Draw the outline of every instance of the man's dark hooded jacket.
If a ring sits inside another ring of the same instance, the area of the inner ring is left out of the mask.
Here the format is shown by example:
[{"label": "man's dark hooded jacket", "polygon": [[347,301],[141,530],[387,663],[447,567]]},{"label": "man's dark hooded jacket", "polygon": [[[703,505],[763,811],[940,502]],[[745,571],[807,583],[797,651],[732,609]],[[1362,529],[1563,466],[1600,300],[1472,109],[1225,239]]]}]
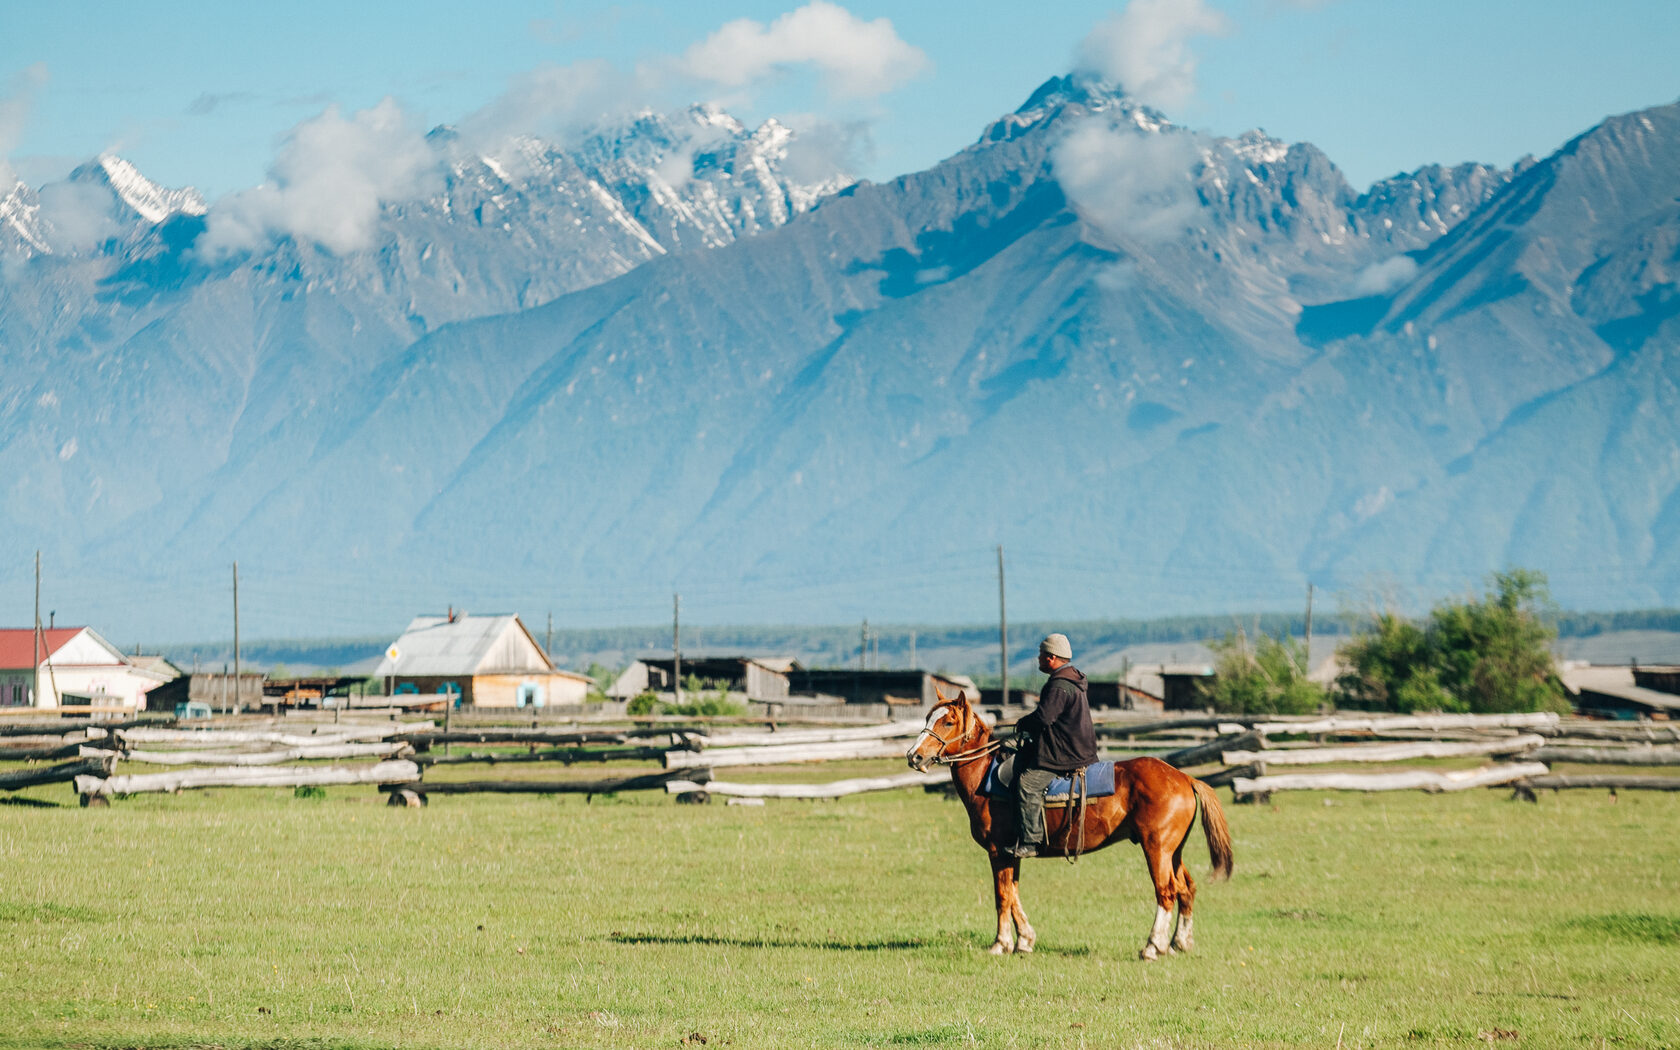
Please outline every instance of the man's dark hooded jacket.
[{"label": "man's dark hooded jacket", "polygon": [[1053,671],[1041,695],[1038,706],[1017,722],[1018,730],[1030,735],[1032,741],[1020,752],[1026,768],[1037,768],[1068,774],[1097,761],[1096,740],[1088,703],[1086,676],[1070,664]]}]

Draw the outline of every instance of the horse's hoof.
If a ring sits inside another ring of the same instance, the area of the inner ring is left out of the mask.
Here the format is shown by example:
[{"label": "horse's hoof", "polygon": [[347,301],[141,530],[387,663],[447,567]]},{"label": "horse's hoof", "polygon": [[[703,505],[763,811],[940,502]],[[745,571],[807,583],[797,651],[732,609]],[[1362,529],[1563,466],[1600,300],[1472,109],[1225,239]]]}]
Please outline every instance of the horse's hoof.
[{"label": "horse's hoof", "polygon": [[998,941],[988,948],[988,954],[995,955],[1000,955],[1008,953],[1010,949],[1003,941]]},{"label": "horse's hoof", "polygon": [[1172,946],[1176,952],[1190,953],[1193,949],[1193,943],[1188,941],[1183,942],[1175,942]]},{"label": "horse's hoof", "polygon": [[1033,942],[1029,941],[1018,942],[1014,949],[1014,953],[1019,954],[1031,954],[1034,950]]},{"label": "horse's hoof", "polygon": [[1139,954],[1140,961],[1153,961],[1157,959],[1159,954],[1156,948],[1152,944],[1148,944],[1142,949]]}]

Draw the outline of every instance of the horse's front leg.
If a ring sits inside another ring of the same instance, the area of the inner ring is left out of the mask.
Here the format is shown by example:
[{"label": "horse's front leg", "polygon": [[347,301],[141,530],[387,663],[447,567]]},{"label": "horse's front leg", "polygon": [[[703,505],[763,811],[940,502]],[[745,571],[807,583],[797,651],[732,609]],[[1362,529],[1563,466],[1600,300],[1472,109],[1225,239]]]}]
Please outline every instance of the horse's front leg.
[{"label": "horse's front leg", "polygon": [[1014,866],[1011,887],[1011,909],[1017,933],[1015,953],[1032,953],[1036,940],[1036,932],[1030,924],[1020,901],[1019,886],[1019,874],[1020,862],[1017,860]]},{"label": "horse's front leg", "polygon": [[992,855],[991,864],[994,880],[994,897],[997,916],[997,933],[995,942],[988,950],[990,954],[998,955],[1010,952],[1014,946],[1012,915],[1013,909],[1018,907],[1015,885],[1015,859],[1000,852]]}]

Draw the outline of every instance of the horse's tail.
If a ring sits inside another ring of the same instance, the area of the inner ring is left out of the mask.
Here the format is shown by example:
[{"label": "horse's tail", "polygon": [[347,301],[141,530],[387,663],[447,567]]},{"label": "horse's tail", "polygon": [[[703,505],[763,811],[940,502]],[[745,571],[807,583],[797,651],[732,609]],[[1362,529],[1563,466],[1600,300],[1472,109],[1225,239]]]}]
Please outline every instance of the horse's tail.
[{"label": "horse's tail", "polygon": [[1193,789],[1202,809],[1204,831],[1213,867],[1212,874],[1213,879],[1225,879],[1231,875],[1233,868],[1233,852],[1229,829],[1214,788],[1200,780],[1192,778]]}]

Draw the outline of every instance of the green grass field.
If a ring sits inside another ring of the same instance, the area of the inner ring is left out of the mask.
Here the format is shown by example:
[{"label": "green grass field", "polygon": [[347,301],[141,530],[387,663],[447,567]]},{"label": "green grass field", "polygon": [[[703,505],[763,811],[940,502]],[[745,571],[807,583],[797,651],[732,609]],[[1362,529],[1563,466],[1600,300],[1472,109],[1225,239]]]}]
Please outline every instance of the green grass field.
[{"label": "green grass field", "polygon": [[[0,1047],[675,1047],[696,1034],[715,1047],[834,1047],[924,1045],[1148,1047],[1400,1046],[1647,1047],[1680,1045],[1680,796],[1577,791],[1516,804],[1501,790],[1440,796],[1285,793],[1268,806],[1227,806],[1237,850],[1234,880],[1201,885],[1195,955],[1137,962],[1154,906],[1136,847],[1028,864],[1023,898],[1041,939],[1033,956],[988,957],[993,925],[988,873],[957,802],[915,791],[761,807],[681,806],[658,794],[600,797],[441,796],[426,810],[390,809],[372,788],[334,789],[316,800],[264,788],[121,799],[107,809],[80,809],[66,787],[32,789],[0,811]],[[806,780],[901,768],[881,761],[797,771]],[[1208,866],[1199,831],[1189,853],[1196,873]]]}]

